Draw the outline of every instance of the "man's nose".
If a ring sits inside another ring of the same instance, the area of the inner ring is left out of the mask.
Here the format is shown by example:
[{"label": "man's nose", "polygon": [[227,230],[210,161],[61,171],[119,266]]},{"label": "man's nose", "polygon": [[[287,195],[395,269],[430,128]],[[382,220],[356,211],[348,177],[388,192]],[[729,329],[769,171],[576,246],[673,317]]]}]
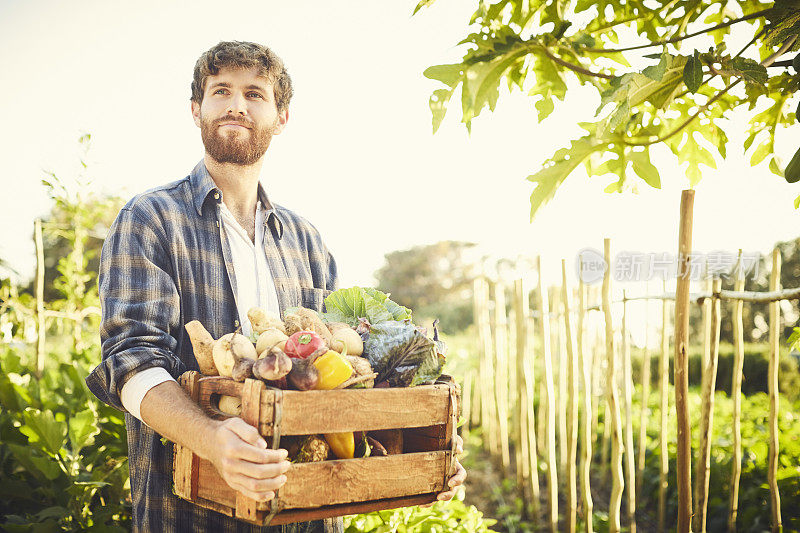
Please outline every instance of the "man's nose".
[{"label": "man's nose", "polygon": [[246,101],[243,95],[234,93],[230,98],[227,110],[227,114],[237,114],[246,115]]}]

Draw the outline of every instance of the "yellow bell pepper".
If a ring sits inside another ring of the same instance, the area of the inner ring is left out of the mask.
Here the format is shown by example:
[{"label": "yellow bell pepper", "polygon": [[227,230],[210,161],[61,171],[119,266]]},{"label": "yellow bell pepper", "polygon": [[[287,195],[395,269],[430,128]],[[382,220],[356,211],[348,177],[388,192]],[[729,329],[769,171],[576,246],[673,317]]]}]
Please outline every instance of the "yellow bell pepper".
[{"label": "yellow bell pepper", "polygon": [[313,364],[317,369],[319,373],[319,379],[315,388],[317,390],[330,390],[335,388],[346,381],[352,376],[353,370],[352,366],[342,355],[335,351],[329,350],[315,360]]},{"label": "yellow bell pepper", "polygon": [[339,433],[325,434],[324,436],[331,449],[331,450],[338,459],[349,459],[354,457],[355,448],[354,435],[352,432],[347,432],[343,433]]}]

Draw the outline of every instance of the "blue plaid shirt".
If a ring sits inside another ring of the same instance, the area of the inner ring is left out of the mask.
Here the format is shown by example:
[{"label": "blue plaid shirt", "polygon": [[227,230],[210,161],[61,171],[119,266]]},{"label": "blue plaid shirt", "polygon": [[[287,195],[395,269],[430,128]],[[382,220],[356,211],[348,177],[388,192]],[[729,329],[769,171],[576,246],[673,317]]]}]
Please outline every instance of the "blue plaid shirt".
[{"label": "blue plaid shirt", "polygon": [[[235,293],[236,283],[230,251],[220,217],[221,194],[201,160],[188,177],[136,196],[119,212],[104,243],[100,262],[99,287],[102,309],[102,361],[85,380],[90,390],[103,402],[124,411],[119,395],[123,385],[136,373],[151,367],[163,367],[176,379],[186,370],[199,370],[184,324],[198,319],[216,339],[239,327]],[[159,434],[126,412],[134,527],[136,531],[193,532],[235,532],[254,531],[287,532],[322,531],[322,522],[260,528],[196,506],[174,496],[172,489],[173,444],[162,445]],[[281,311],[298,305],[321,311],[324,297],[336,288],[337,279],[336,264],[313,225],[286,208],[271,204],[259,184],[259,199],[267,209],[264,240],[267,260],[276,288]]]}]

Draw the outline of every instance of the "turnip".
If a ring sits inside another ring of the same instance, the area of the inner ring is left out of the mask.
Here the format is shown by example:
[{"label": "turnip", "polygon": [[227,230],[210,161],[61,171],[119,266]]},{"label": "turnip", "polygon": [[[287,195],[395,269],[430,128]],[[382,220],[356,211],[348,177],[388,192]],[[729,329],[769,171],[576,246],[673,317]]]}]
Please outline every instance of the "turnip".
[{"label": "turnip", "polygon": [[265,381],[277,381],[289,374],[293,366],[292,360],[280,349],[276,346],[264,351],[253,367],[253,372],[256,377]]},{"label": "turnip", "polygon": [[[212,354],[214,363],[221,376],[228,377],[233,377],[234,372],[234,368],[238,363],[237,372],[237,378],[247,374],[247,366],[252,373],[252,365],[257,358],[257,353],[255,348],[251,341],[246,337],[238,333],[230,333],[223,336],[214,343]],[[247,358],[252,362],[239,362]]]},{"label": "turnip", "polygon": [[354,330],[345,324],[344,327],[336,327],[332,329],[332,337],[330,343],[332,349],[341,353],[347,353],[348,355],[359,356],[363,354],[363,342],[360,335]]}]

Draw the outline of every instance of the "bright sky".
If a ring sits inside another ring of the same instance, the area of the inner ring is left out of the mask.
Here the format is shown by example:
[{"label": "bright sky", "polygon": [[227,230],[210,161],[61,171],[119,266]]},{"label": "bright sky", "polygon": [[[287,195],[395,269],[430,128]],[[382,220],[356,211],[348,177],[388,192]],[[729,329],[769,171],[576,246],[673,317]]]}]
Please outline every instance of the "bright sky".
[{"label": "bright sky", "polygon": [[[273,200],[302,214],[318,227],[339,262],[342,286],[370,283],[386,252],[446,239],[477,241],[487,252],[503,256],[542,255],[548,278],[560,277],[560,258],[573,265],[577,251],[587,246],[602,250],[604,236],[611,236],[613,251],[676,252],[679,194],[689,183],[671,159],[656,161],[662,172],[662,191],[640,186],[640,194],[603,194],[612,177],[587,179],[585,175],[573,174],[532,225],[529,221],[530,184],[526,180],[552,152],[580,134],[575,122],[592,119],[598,98],[578,89],[541,125],[530,100],[518,93],[502,98],[496,112],[475,120],[471,137],[451,112],[436,135],[432,135],[428,97],[437,84],[421,76],[427,66],[456,61],[462,52],[453,46],[464,37],[473,2],[443,0],[411,18],[415,1],[193,2],[191,10],[182,3],[159,2],[3,0],[0,4],[0,95],[2,178],[0,256],[27,277],[33,270],[32,221],[50,208],[40,180],[47,168],[68,179],[79,154],[77,139],[82,132],[92,133],[91,172],[98,190],[113,191],[127,198],[141,191],[185,176],[202,156],[200,136],[189,113],[189,85],[196,57],[220,40],[255,40],[269,45],[285,60],[295,85],[288,129],[270,145],[262,181]],[[792,239],[800,234],[800,213],[792,207],[800,187],[789,185],[762,166],[751,169],[742,155],[742,134],[730,128],[729,158],[707,173],[695,192],[694,249],[768,252],[776,241]],[[797,125],[778,140],[778,151],[787,162],[797,145]]]}]

